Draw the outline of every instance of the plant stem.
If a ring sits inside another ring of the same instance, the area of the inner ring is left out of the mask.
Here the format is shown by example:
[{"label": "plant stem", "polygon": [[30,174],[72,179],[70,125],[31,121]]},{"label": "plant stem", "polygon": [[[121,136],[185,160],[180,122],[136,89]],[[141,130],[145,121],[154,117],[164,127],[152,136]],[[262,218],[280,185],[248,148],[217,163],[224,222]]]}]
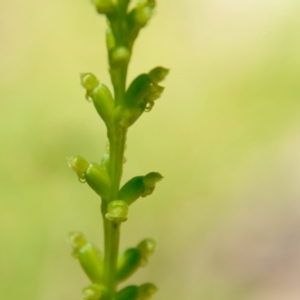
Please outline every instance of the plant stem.
[{"label": "plant stem", "polygon": [[108,203],[117,199],[122,174],[124,151],[126,138],[126,134],[127,130],[119,127],[117,127],[114,131],[110,140],[110,166],[111,190],[109,202],[104,200],[103,199],[101,208],[103,220],[104,232],[104,242],[105,246],[104,261],[104,283],[107,289],[108,289],[109,299],[112,299],[116,291],[117,285],[115,278],[116,268],[118,256],[119,247],[120,229],[120,225],[108,220],[105,216],[107,212]]},{"label": "plant stem", "polygon": [[104,231],[105,252],[104,263],[104,285],[106,286],[108,293],[108,299],[112,299],[116,291],[117,285],[115,281],[115,276],[119,245],[120,230],[120,226],[106,219],[105,215],[107,211],[107,203],[103,201],[101,209],[102,211]]},{"label": "plant stem", "polygon": [[116,106],[122,104],[124,97],[125,92],[126,84],[127,71],[128,65],[127,65],[122,68],[121,69],[114,72],[111,72],[111,80],[113,84],[115,97],[115,104]]},{"label": "plant stem", "polygon": [[[108,201],[103,200],[101,207],[102,215],[103,219],[105,252],[104,253],[104,284],[108,291],[108,300],[113,298],[117,288],[117,283],[115,279],[119,248],[120,232],[120,223],[118,224],[112,221],[108,220],[105,216],[107,212],[108,205],[110,202],[118,199],[118,195],[123,168],[124,153],[126,140],[127,128],[114,124],[113,130],[108,134],[110,145],[110,154],[109,173],[111,180],[111,191]],[[124,98],[126,81],[127,65],[113,74],[117,76],[117,81],[112,75],[112,80],[115,91],[115,105],[122,103]]]},{"label": "plant stem", "polygon": [[110,201],[117,200],[118,190],[119,192],[120,181],[122,176],[123,166],[124,154],[126,138],[127,129],[122,127],[117,127],[119,128],[116,128],[112,138],[111,137],[110,146],[110,176],[112,185],[111,188]]}]

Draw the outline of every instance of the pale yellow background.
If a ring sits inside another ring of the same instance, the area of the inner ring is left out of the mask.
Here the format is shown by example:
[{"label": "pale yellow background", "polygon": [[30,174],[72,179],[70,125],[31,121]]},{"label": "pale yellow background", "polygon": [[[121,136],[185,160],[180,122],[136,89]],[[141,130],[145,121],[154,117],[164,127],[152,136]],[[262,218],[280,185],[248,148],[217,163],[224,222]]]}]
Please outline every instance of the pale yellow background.
[{"label": "pale yellow background", "polygon": [[[165,177],[151,197],[139,200],[130,210],[129,220],[123,226],[121,249],[132,246],[145,237],[157,237],[160,246],[146,268],[140,270],[128,283],[152,281],[161,288],[154,300],[300,300],[300,19],[300,3],[295,0],[187,0],[183,1],[159,0],[156,15],[137,40],[129,75],[129,79],[158,65],[169,67],[172,71],[165,82],[166,90],[151,112],[143,115],[129,132],[124,179],[154,171],[160,171]],[[80,300],[81,289],[89,283],[76,261],[70,256],[66,238],[68,231],[80,230],[101,246],[102,234],[98,197],[85,185],[80,184],[67,166],[65,156],[79,154],[92,161],[99,161],[104,151],[106,140],[104,127],[91,104],[84,99],[84,92],[79,83],[79,72],[93,71],[104,83],[109,83],[104,38],[105,20],[97,15],[88,1],[0,0],[0,272],[0,298],[7,300]]]}]

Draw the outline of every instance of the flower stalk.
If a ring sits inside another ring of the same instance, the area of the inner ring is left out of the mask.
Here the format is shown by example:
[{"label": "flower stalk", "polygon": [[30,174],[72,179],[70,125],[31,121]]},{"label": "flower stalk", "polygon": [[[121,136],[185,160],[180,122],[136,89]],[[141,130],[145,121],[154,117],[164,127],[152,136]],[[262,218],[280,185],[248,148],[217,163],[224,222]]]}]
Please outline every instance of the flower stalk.
[{"label": "flower stalk", "polygon": [[101,212],[103,221],[104,237],[104,256],[95,245],[91,243],[79,232],[72,232],[69,238],[74,257],[78,258],[82,268],[91,281],[91,285],[83,289],[82,298],[88,300],[143,300],[150,299],[157,289],[152,283],[146,283],[139,286],[133,285],[118,290],[118,285],[147,263],[148,257],[154,250],[156,243],[153,239],[145,239],[134,248],[127,249],[123,254],[119,255],[120,232],[122,223],[127,220],[130,210],[129,206],[139,198],[148,196],[152,194],[156,185],[163,177],[157,172],[151,172],[143,176],[136,176],[129,180],[121,188],[125,147],[128,130],[139,118],[145,112],[151,111],[155,102],[161,95],[164,89],[159,83],[167,76],[168,69],[159,66],[146,73],[140,74],[127,86],[126,81],[128,68],[134,43],[141,29],[146,26],[152,15],[155,7],[155,0],[138,0],[135,7],[128,9],[130,0],[93,0],[96,11],[107,18],[106,42],[110,76],[113,87],[113,94],[93,73],[84,73],[80,74],[81,84],[86,91],[85,98],[93,103],[96,110],[106,127],[109,146],[102,159],[100,164],[91,162],[80,156],[72,156],[67,159],[69,166],[77,175],[80,182],[85,182],[101,197]]}]

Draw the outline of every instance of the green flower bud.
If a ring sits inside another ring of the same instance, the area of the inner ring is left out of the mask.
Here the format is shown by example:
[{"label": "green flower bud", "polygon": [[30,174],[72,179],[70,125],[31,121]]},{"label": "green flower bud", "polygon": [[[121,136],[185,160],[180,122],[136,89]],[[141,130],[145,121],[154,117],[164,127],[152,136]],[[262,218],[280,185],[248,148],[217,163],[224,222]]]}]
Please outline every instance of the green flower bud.
[{"label": "green flower bud", "polygon": [[84,271],[89,278],[93,283],[101,283],[103,274],[103,260],[100,252],[98,248],[93,244],[87,241],[83,234],[79,232],[71,232],[69,235],[69,242],[73,250],[72,255],[79,260],[81,266]]},{"label": "green flower bud", "polygon": [[137,77],[133,81],[130,85],[125,95],[125,105],[130,108],[134,107],[138,107],[144,111],[150,111],[154,104],[154,100],[158,99],[161,95],[164,89],[164,87],[158,85],[157,82],[163,79],[166,74],[168,70],[161,67],[154,68],[149,74],[142,74]]},{"label": "green flower bud", "polygon": [[135,23],[140,27],[144,27],[152,16],[154,11],[155,3],[155,1],[153,0],[142,0],[138,1],[137,5],[133,12],[134,14],[133,13]]},{"label": "green flower bud", "polygon": [[118,282],[121,282],[125,280],[131,276],[140,266],[141,265],[142,257],[141,253],[138,249],[134,248],[129,248],[122,254],[118,261],[116,279],[117,277]]},{"label": "green flower bud", "polygon": [[113,299],[114,300],[146,300],[151,298],[157,291],[157,287],[151,283],[147,283],[139,286],[131,285],[124,288],[118,292],[117,293]]},{"label": "green flower bud", "polygon": [[107,28],[106,33],[106,44],[108,51],[111,51],[114,47],[115,49],[116,43],[115,38],[113,33],[111,29],[112,28]]},{"label": "green flower bud", "polygon": [[85,178],[90,187],[100,196],[104,199],[107,199],[109,195],[110,191],[111,182],[109,177],[107,173],[101,168],[101,166],[95,163],[91,163],[85,173]]},{"label": "green flower bud", "polygon": [[154,8],[156,3],[156,1],[154,0],[138,0],[137,3],[137,7],[140,8],[138,7],[143,7],[148,6]]},{"label": "green flower bud", "polygon": [[111,0],[92,0],[92,1],[94,4],[98,13],[101,14],[111,14],[114,10],[114,6]]},{"label": "green flower bud", "polygon": [[111,202],[110,202],[108,206],[108,213],[104,216],[109,220],[116,222],[114,223],[119,223],[123,222],[127,220],[128,211],[128,207],[127,203],[121,200],[116,200]]},{"label": "green flower bud", "polygon": [[152,82],[152,83],[156,83],[156,84],[164,80],[168,73],[169,73],[169,69],[167,69],[163,67],[157,67],[153,69],[152,69],[148,74],[149,77]]},{"label": "green flower bud", "polygon": [[153,193],[154,190],[157,182],[161,181],[163,178],[160,173],[154,172],[150,172],[152,173],[148,173],[145,177],[144,175],[143,180],[145,189],[142,195],[140,196],[145,197]]},{"label": "green flower bud", "polygon": [[111,65],[116,68],[119,67],[123,66],[123,65],[128,63],[130,58],[130,52],[126,47],[122,46],[115,48],[111,53]]},{"label": "green flower bud", "polygon": [[153,254],[154,250],[155,251],[157,243],[154,239],[146,239],[144,240],[138,244],[137,248],[140,252],[142,257],[146,260],[147,259],[149,255]]},{"label": "green flower bud", "polygon": [[120,190],[118,194],[118,198],[124,201],[129,205],[130,205],[140,197],[145,197],[151,194],[154,190],[157,182],[159,182],[163,178],[159,173],[155,172],[151,172],[144,176],[138,176],[134,177],[124,184]]},{"label": "green flower bud", "polygon": [[152,16],[153,14],[153,10],[151,7],[147,6],[139,8],[137,8],[134,13],[134,20],[135,22],[138,26],[142,27],[146,26],[148,22]]},{"label": "green flower bud", "polygon": [[157,182],[161,181],[163,178],[163,177],[160,173],[156,172],[151,172],[149,173],[143,177],[143,180],[145,187],[150,187],[155,186]]},{"label": "green flower bud", "polygon": [[124,288],[117,292],[113,300],[139,300],[139,287],[134,285],[132,285]]},{"label": "green flower bud", "polygon": [[74,250],[79,251],[81,247],[85,245],[87,242],[86,238],[84,236],[81,232],[76,231],[69,233],[68,240],[68,241],[70,245]]},{"label": "green flower bud", "polygon": [[143,176],[136,176],[131,179],[123,185],[118,194],[118,198],[124,201],[129,205],[131,204],[139,198],[144,193],[145,189],[143,180]]},{"label": "green flower bud", "polygon": [[98,86],[99,82],[99,81],[95,75],[91,73],[80,73],[80,76],[81,84],[86,90],[91,91],[96,87]]},{"label": "green flower bud", "polygon": [[93,90],[99,85],[99,81],[95,75],[91,73],[81,73],[80,76],[81,84],[86,90],[86,94],[85,96],[88,101],[90,96],[90,95]]},{"label": "green flower bud", "polygon": [[118,282],[122,282],[131,276],[138,268],[146,265],[148,261],[148,257],[155,251],[156,245],[156,241],[152,239],[146,239],[140,242],[136,248],[130,248],[125,251],[120,257],[118,261],[117,270],[117,275],[116,275]]},{"label": "green flower bud", "polygon": [[101,283],[103,279],[103,260],[100,252],[98,248],[93,244],[88,242],[83,246],[82,246],[78,252],[77,257],[79,261],[82,268],[86,274],[93,283]]},{"label": "green flower bud", "polygon": [[76,173],[80,182],[85,182],[85,173],[89,166],[89,162],[82,157],[78,155],[76,156],[67,157],[68,166]]},{"label": "green flower bud", "polygon": [[140,285],[138,288],[138,292],[139,298],[137,299],[142,300],[146,300],[151,298],[157,291],[158,290],[156,286],[151,283],[147,283]]},{"label": "green flower bud", "polygon": [[141,74],[133,80],[125,94],[125,105],[129,107],[134,106],[140,106],[144,111],[145,105],[145,98],[149,96],[151,93],[151,86],[152,84],[148,74]]},{"label": "green flower bud", "polygon": [[87,287],[82,290],[82,296],[84,300],[99,300],[99,298],[107,293],[105,287],[97,284],[93,284],[93,285]]},{"label": "green flower bud", "polygon": [[[152,7],[150,8],[155,8],[156,4],[156,0],[147,0],[146,3],[147,1],[147,6]],[[144,0],[139,0],[142,2],[144,2]]]},{"label": "green flower bud", "polygon": [[106,124],[108,126],[111,124],[113,115],[114,105],[114,101],[111,93],[107,86],[103,84],[99,84],[92,92],[91,95],[94,105],[98,113],[103,120]]},{"label": "green flower bud", "polygon": [[153,84],[152,88],[151,86],[151,94],[145,98],[145,103],[146,103],[144,111],[148,112],[152,109],[154,105],[154,101],[159,98],[164,90],[164,87],[160,86],[156,84]]}]

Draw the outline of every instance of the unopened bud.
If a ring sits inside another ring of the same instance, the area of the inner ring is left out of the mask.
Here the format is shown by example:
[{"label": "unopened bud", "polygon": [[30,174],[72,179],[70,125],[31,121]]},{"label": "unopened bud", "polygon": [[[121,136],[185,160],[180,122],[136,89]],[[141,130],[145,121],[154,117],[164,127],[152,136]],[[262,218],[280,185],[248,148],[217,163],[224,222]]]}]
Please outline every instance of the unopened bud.
[{"label": "unopened bud", "polygon": [[156,83],[156,84],[164,80],[168,73],[169,73],[169,69],[167,69],[163,67],[157,67],[153,69],[148,73],[150,80],[153,82],[151,83]]},{"label": "unopened bud", "polygon": [[111,181],[108,175],[101,167],[101,166],[95,163],[91,163],[85,173],[85,177],[87,182],[92,189],[100,196],[104,199],[107,199],[110,192]]},{"label": "unopened bud", "polygon": [[99,299],[106,291],[105,287],[101,286],[97,284],[93,284],[93,285],[87,287],[82,290],[82,296],[84,300],[99,300]]},{"label": "unopened bud", "polygon": [[152,194],[156,186],[156,183],[162,180],[163,177],[158,173],[156,172],[150,172],[152,173],[148,173],[145,177],[144,175],[143,180],[145,189],[142,195],[140,196],[145,197]]},{"label": "unopened bud", "polygon": [[123,200],[124,201],[129,205],[131,204],[139,198],[144,193],[145,189],[143,180],[143,176],[136,176],[131,179],[123,185],[119,192],[118,197],[118,198]]},{"label": "unopened bud", "polygon": [[139,300],[139,287],[135,285],[131,285],[124,288],[117,292],[113,300]]},{"label": "unopened bud", "polygon": [[114,10],[114,6],[111,0],[92,0],[92,1],[94,4],[98,13],[103,14],[109,14],[113,12]]},{"label": "unopened bud", "polygon": [[156,293],[158,289],[157,288],[154,284],[150,283],[146,283],[141,285],[140,285],[138,289],[139,300],[145,300],[149,299]]},{"label": "unopened bud", "polygon": [[146,25],[152,16],[153,14],[153,10],[151,7],[145,6],[147,7],[137,8],[134,14],[134,19],[137,25],[141,27],[147,26]]},{"label": "unopened bud", "polygon": [[120,190],[118,194],[118,198],[124,201],[129,205],[130,205],[140,197],[145,197],[151,194],[154,190],[157,182],[159,182],[163,178],[159,173],[155,172],[151,172],[144,176],[138,176],[134,177],[124,184]]},{"label": "unopened bud", "polygon": [[[147,0],[147,6],[152,7],[150,8],[154,8],[156,5],[156,0]],[[141,0],[142,2],[145,0]]]},{"label": "unopened bud", "polygon": [[130,107],[131,106],[142,106],[144,103],[144,99],[151,94],[151,86],[152,84],[148,74],[142,74],[138,76],[131,82],[131,83],[125,94],[125,102],[126,106]]},{"label": "unopened bud", "polygon": [[129,50],[125,47],[123,46],[119,46],[121,47],[118,47],[113,50],[112,49],[111,57],[111,61],[112,67],[116,67],[115,68],[122,66],[128,62],[130,58],[130,54]]},{"label": "unopened bud", "polygon": [[118,281],[118,282],[122,282],[128,278],[139,268],[141,264],[142,258],[141,252],[136,248],[129,248],[122,254],[118,261],[116,277]]},{"label": "unopened bud", "polygon": [[139,0],[136,7],[134,10],[134,20],[137,25],[141,27],[144,27],[152,16],[154,11],[155,3],[155,1],[153,0]]},{"label": "unopened bud", "polygon": [[156,248],[157,242],[153,239],[146,239],[144,240],[138,244],[137,248],[140,252],[143,257],[146,258],[154,252]]},{"label": "unopened bud", "polygon": [[111,28],[107,28],[106,33],[106,44],[108,51],[111,51],[116,45],[115,38]]},{"label": "unopened bud", "polygon": [[103,265],[103,261],[102,256],[97,246],[87,241],[83,234],[79,232],[72,232],[69,236],[69,242],[73,250],[72,255],[79,260],[81,266],[84,271],[89,278],[93,283],[98,283],[102,282]]},{"label": "unopened bud", "polygon": [[86,274],[93,283],[101,283],[103,279],[103,259],[99,250],[94,244],[87,242],[78,252],[77,257],[79,261],[82,268]]},{"label": "unopened bud", "polygon": [[155,186],[155,184],[163,179],[163,177],[160,173],[156,172],[151,172],[149,173],[143,177],[143,181],[145,185],[145,187],[148,187]]},{"label": "unopened bud", "polygon": [[107,86],[103,84],[99,84],[92,92],[91,96],[95,107],[98,113],[103,120],[106,124],[108,126],[111,124],[113,116],[114,105],[114,101],[111,93]]}]

